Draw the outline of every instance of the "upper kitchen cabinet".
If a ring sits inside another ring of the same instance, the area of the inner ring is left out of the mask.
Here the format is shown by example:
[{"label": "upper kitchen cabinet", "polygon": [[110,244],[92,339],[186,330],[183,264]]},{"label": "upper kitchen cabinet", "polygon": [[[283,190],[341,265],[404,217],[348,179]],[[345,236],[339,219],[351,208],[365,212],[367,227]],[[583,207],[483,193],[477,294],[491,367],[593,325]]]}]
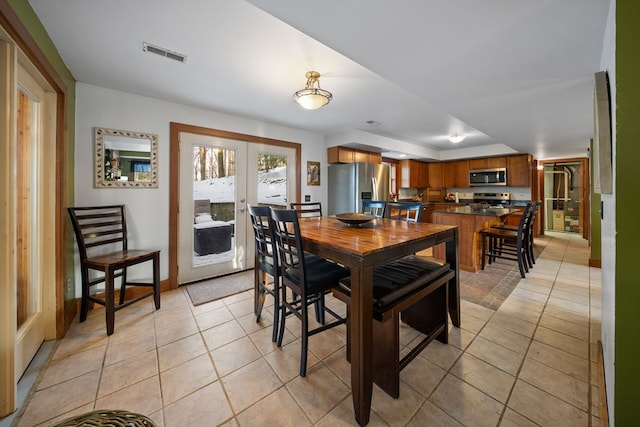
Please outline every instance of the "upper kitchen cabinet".
[{"label": "upper kitchen cabinet", "polygon": [[521,155],[507,156],[507,185],[511,187],[530,187],[532,182],[533,162],[533,156],[529,154],[523,154]]},{"label": "upper kitchen cabinet", "polygon": [[337,146],[335,147],[331,147],[327,149],[327,160],[329,164],[342,163],[350,163],[359,162],[380,164],[382,160],[381,154],[353,149],[347,147]]},{"label": "upper kitchen cabinet", "polygon": [[447,162],[443,163],[443,188],[469,188],[469,160],[461,160],[457,161]]},{"label": "upper kitchen cabinet", "polygon": [[469,159],[469,170],[474,170],[496,168],[506,168],[507,164],[507,160],[506,156],[500,156],[498,157],[490,157],[474,159]]},{"label": "upper kitchen cabinet", "polygon": [[428,163],[428,177],[427,181],[428,187],[433,188],[443,188],[443,163]]},{"label": "upper kitchen cabinet", "polygon": [[414,160],[401,160],[398,165],[397,172],[397,179],[400,184],[400,188],[425,188],[429,186],[428,179],[428,164],[426,163]]}]

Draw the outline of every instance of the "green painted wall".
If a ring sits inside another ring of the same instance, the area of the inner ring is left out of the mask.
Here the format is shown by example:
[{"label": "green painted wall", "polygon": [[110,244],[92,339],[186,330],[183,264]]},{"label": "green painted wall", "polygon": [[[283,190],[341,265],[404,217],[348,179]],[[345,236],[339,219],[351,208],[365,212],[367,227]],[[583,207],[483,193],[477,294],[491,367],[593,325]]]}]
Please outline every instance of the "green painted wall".
[{"label": "green painted wall", "polygon": [[[63,61],[54,45],[27,0],[0,0],[5,1],[11,6],[49,61],[63,80],[67,88],[66,117],[66,150],[65,154],[66,194],[65,206],[73,206],[74,198],[74,175],[75,115],[75,80]],[[75,298],[75,289],[73,232],[69,226],[69,232],[66,237],[65,272],[65,284],[69,279],[72,286],[65,288],[65,304],[72,304]]]},{"label": "green painted wall", "polygon": [[640,359],[640,323],[638,314],[640,301],[640,276],[638,272],[638,248],[640,240],[640,229],[637,206],[638,184],[640,180],[640,123],[640,49],[638,45],[640,38],[640,28],[637,23],[640,12],[640,3],[636,0],[617,0],[616,5],[616,139],[615,160],[616,202],[615,317],[615,399],[614,408],[615,424],[619,426],[638,425],[638,396],[637,389],[640,382],[640,369],[637,364]]}]

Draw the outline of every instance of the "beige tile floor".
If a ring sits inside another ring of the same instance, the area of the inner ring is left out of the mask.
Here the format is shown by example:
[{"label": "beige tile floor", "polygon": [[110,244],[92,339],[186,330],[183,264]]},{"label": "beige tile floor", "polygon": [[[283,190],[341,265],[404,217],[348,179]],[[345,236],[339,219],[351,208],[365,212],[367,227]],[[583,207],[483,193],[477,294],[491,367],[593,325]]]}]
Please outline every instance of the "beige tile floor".
[{"label": "beige tile floor", "polygon": [[[115,335],[106,337],[102,309],[93,310],[85,323],[74,323],[65,338],[57,343],[25,407],[13,424],[19,426],[44,426],[79,413],[103,408],[124,409],[149,415],[159,426],[326,426],[355,425],[350,391],[349,366],[345,359],[345,330],[339,328],[311,337],[308,374],[304,379],[298,376],[300,344],[297,321],[288,321],[285,343],[281,349],[271,342],[271,313],[264,313],[262,323],[256,323],[252,311],[252,292],[246,292],[194,308],[184,288],[162,294],[162,309],[154,311],[151,299],[117,312]],[[536,240],[536,245],[544,249],[531,272],[496,311],[463,300],[461,328],[450,327],[450,344],[432,343],[401,374],[401,397],[395,401],[374,385],[370,426],[598,426],[599,416],[596,352],[600,331],[600,270],[586,266],[589,254],[586,241],[574,235],[553,233]],[[402,345],[418,337],[408,328],[403,328]],[[329,303],[344,313],[344,305],[335,299]]]}]

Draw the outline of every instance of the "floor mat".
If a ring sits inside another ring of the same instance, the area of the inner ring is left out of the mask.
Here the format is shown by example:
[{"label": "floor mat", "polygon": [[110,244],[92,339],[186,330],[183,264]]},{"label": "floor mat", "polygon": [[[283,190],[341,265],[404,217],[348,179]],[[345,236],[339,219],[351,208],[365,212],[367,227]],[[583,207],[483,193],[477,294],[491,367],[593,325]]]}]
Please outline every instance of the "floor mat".
[{"label": "floor mat", "polygon": [[186,289],[194,306],[200,305],[222,298],[252,289],[254,286],[254,274],[253,270],[248,270],[243,272],[228,275],[186,285]]}]

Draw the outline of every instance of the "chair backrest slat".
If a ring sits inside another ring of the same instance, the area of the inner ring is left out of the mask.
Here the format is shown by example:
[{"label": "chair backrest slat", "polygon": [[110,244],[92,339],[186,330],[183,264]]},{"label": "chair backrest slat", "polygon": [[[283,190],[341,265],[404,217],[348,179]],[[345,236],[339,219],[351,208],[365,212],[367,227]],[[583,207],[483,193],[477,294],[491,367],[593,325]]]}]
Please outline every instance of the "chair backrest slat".
[{"label": "chair backrest slat", "polygon": [[292,202],[290,204],[290,208],[296,211],[299,217],[322,217],[322,210],[320,202],[310,202],[300,203]]},{"label": "chair backrest slat", "polygon": [[109,206],[83,207],[69,207],[68,211],[74,230],[81,260],[85,260],[88,256],[87,249],[94,248],[104,247],[103,250],[109,249],[114,250],[127,250],[127,235],[126,218],[124,205],[111,205]]},{"label": "chair backrest slat", "polygon": [[273,221],[274,229],[280,264],[285,275],[287,271],[299,270],[299,277],[302,283],[306,283],[306,270],[305,266],[303,245],[299,225],[297,212],[294,210],[283,210],[271,208],[271,217]]},{"label": "chair backrest slat", "polygon": [[396,219],[403,220],[409,222],[418,222],[419,218],[421,203],[417,202],[414,203],[408,202],[399,203],[391,202],[387,204],[385,210],[385,218]]},{"label": "chair backrest slat", "polygon": [[362,213],[372,215],[379,218],[383,218],[384,216],[386,205],[387,203],[384,201],[362,200]]},{"label": "chair backrest slat", "polygon": [[278,267],[278,259],[275,238],[271,216],[270,208],[266,206],[248,206],[252,225],[254,231],[256,258],[257,262],[266,262],[273,265],[276,270]]}]

